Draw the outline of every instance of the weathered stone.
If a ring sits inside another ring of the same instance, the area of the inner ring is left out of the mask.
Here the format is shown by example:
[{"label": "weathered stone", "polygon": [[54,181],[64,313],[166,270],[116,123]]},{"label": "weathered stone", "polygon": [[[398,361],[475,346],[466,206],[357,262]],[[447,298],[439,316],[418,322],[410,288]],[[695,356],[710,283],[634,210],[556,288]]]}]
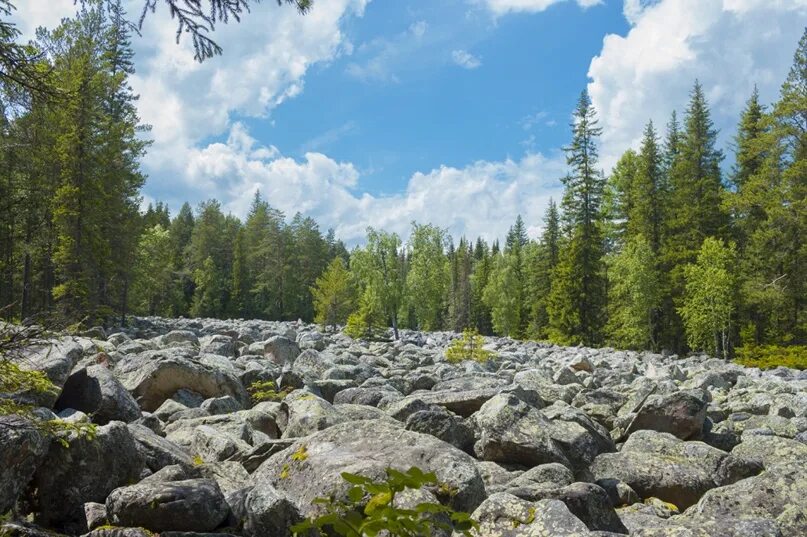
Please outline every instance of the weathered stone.
[{"label": "weathered stone", "polygon": [[683,440],[698,437],[701,433],[706,416],[707,402],[689,392],[677,392],[667,395],[650,395],[626,430],[627,435],[639,430],[646,429],[662,432],[670,433]]},{"label": "weathered stone", "polygon": [[590,469],[595,479],[617,479],[627,484],[637,492],[641,498],[657,497],[673,504],[682,509],[694,504],[708,490],[716,486],[715,480],[721,463],[728,454],[700,442],[684,442],[670,434],[644,430],[632,434],[619,453],[605,453],[596,457]]},{"label": "weathered stone", "polygon": [[113,421],[131,422],[141,417],[141,411],[136,401],[115,377],[105,365],[95,365],[73,372],[68,378],[58,399],[54,405],[57,410],[69,408],[79,410],[92,415],[93,422],[103,425]]},{"label": "weathered stone", "polygon": [[530,467],[545,463],[558,462],[570,467],[569,462],[562,450],[550,436],[551,422],[536,409],[528,405],[513,395],[500,394],[487,401],[473,417],[480,434],[474,448],[477,457],[483,460],[520,464]]},{"label": "weathered stone", "polygon": [[171,530],[203,532],[212,530],[219,526],[226,518],[229,508],[223,495],[215,481],[208,479],[194,479],[185,481],[157,482],[135,485],[114,489],[105,501],[109,519],[113,524],[145,528],[157,532]]},{"label": "weathered stone", "polygon": [[0,513],[5,513],[11,509],[43,460],[47,450],[48,442],[31,421],[15,416],[0,416]]},{"label": "weathered stone", "polygon": [[[300,440],[287,449],[274,455],[261,465],[251,477],[254,484],[269,483],[293,500],[305,517],[317,511],[318,507],[311,503],[313,499],[333,491],[338,494],[345,494],[350,485],[341,478],[341,472],[357,473],[375,479],[385,477],[385,469],[390,466],[404,471],[415,465],[426,471],[434,471],[439,479],[457,492],[445,500],[456,509],[470,512],[484,499],[484,485],[472,458],[454,447],[431,436],[408,431],[385,420],[366,420],[339,424]],[[295,459],[291,456],[296,453],[300,454]]]},{"label": "weathered stone", "polygon": [[126,358],[116,365],[114,372],[125,388],[133,394],[143,410],[154,411],[167,399],[171,398],[176,391],[182,388],[190,388],[208,398],[230,395],[242,404],[246,404],[250,398],[238,379],[228,372],[215,369],[196,362],[175,350],[148,352]]},{"label": "weathered stone", "polygon": [[66,448],[56,441],[52,442],[47,455],[47,464],[43,464],[37,472],[34,480],[39,508],[37,522],[47,526],[76,533],[84,532],[86,522],[82,506],[88,502],[103,502],[111,491],[117,487],[135,482],[139,479],[144,468],[144,458],[138,449],[137,443],[123,422],[111,422],[98,428],[94,439],[82,438],[72,440],[70,447]]}]

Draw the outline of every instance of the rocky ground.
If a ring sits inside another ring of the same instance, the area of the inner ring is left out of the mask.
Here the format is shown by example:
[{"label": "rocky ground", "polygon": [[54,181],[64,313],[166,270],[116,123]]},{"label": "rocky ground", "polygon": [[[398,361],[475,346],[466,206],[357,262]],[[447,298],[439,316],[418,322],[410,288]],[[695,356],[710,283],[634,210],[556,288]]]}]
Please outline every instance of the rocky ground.
[{"label": "rocky ground", "polygon": [[[341,471],[381,478],[386,467],[432,470],[446,486],[419,492],[419,500],[439,501],[473,514],[482,536],[800,536],[807,535],[807,374],[785,369],[762,372],[703,356],[681,357],[600,349],[567,348],[492,338],[486,344],[498,357],[487,363],[447,364],[443,353],[454,334],[404,332],[400,341],[367,343],[339,334],[324,334],[314,325],[252,321],[138,319],[128,329],[107,335],[97,329],[82,337],[62,338],[48,348],[31,349],[22,366],[42,370],[62,389],[58,394],[35,396],[34,404],[67,420],[99,423],[95,439],[77,438],[67,449],[14,417],[0,418],[0,515],[17,503],[17,514],[0,526],[0,535],[86,535],[108,537],[234,535],[253,537],[286,536],[293,523],[316,512],[315,497],[346,490]],[[259,380],[273,380],[293,391],[281,402],[252,403],[247,388]]]}]

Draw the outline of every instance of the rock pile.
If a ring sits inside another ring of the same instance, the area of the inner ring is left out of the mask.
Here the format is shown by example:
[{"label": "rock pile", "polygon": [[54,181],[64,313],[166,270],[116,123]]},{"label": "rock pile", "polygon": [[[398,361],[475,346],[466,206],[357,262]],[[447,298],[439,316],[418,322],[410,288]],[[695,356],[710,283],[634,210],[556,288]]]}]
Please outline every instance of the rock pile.
[{"label": "rock pile", "polygon": [[[784,369],[762,372],[703,356],[680,357],[602,349],[570,348],[488,337],[486,345],[497,357],[487,362],[447,363],[444,350],[456,334],[403,332],[400,341],[367,343],[301,323],[142,318],[107,337],[96,328],[89,337],[62,338],[47,349],[32,349],[21,365],[44,371],[61,391],[32,401],[44,415],[99,424],[95,438],[75,438],[68,449],[17,417],[0,417],[0,514],[15,510],[0,526],[0,536],[86,535],[94,537],[185,536],[286,537],[292,524],[320,511],[314,497],[347,492],[342,471],[380,479],[388,467],[436,472],[441,487],[421,490],[418,501],[440,502],[473,514],[481,536],[791,536],[807,535],[807,373]],[[272,380],[284,399],[254,403],[247,389],[256,382]]]}]

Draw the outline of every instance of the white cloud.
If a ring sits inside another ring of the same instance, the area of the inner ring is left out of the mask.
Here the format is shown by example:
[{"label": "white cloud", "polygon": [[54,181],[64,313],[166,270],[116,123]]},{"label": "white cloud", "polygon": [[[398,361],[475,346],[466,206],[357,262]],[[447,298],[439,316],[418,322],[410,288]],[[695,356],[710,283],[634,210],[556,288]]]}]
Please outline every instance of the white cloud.
[{"label": "white cloud", "polygon": [[472,70],[481,66],[481,60],[477,57],[465,50],[457,49],[458,50],[453,50],[451,54],[453,62],[462,68]]},{"label": "white cloud", "polygon": [[763,100],[774,100],[789,67],[807,15],[807,0],[663,0],[659,1],[625,0],[624,11],[632,27],[626,36],[610,34],[604,38],[602,50],[591,62],[588,74],[591,79],[588,88],[604,129],[602,140],[603,165],[607,168],[613,165],[623,150],[638,144],[644,124],[651,118],[662,133],[672,109],[683,111],[695,78],[702,83],[711,106],[715,125],[720,129],[723,146],[733,136],[739,114],[754,85],[758,85]]},{"label": "white cloud", "polygon": [[[568,0],[477,0],[477,2],[482,2],[494,15],[499,16],[511,13],[521,12],[534,13],[540,12],[545,10],[554,4],[566,1]],[[603,0],[575,0],[578,5],[584,9],[590,7],[600,4]]]},{"label": "white cloud", "polygon": [[214,144],[191,152],[185,172],[195,184],[205,187],[215,185],[226,209],[242,217],[246,214],[255,191],[259,189],[270,203],[290,216],[298,211],[315,218],[323,228],[334,227],[339,237],[351,243],[361,242],[368,225],[407,235],[411,221],[430,222],[449,229],[452,235],[482,236],[491,239],[503,236],[517,213],[521,213],[527,222],[540,225],[549,196],[560,197],[560,186],[557,178],[562,175],[564,164],[562,158],[547,158],[538,154],[529,154],[518,160],[509,159],[498,162],[479,161],[462,168],[443,166],[430,171],[413,173],[403,193],[387,196],[377,196],[356,192],[360,173],[352,163],[339,162],[321,153],[309,151],[301,161],[279,155],[274,148],[264,148],[248,134],[242,125],[234,124],[227,142]]}]

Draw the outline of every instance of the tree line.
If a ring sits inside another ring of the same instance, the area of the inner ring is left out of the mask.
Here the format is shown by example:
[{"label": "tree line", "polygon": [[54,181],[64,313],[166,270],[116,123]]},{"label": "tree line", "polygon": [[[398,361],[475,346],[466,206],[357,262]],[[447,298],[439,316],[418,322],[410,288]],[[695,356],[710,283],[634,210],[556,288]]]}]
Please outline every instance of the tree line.
[{"label": "tree line", "polygon": [[325,324],[345,324],[354,335],[373,336],[391,327],[396,338],[399,328],[464,330],[574,344],[677,351],[698,349],[729,356],[736,345],[795,344],[807,340],[805,313],[807,191],[807,33],[801,40],[777,101],[765,106],[755,90],[742,111],[733,145],[734,164],[725,167],[703,88],[696,81],[681,119],[673,112],[663,134],[649,121],[638,149],[625,151],[609,175],[600,168],[598,152],[600,129],[589,95],[583,91],[574,111],[562,200],[549,202],[538,239],[529,239],[525,222],[518,216],[503,242],[451,237],[436,225],[413,223],[409,239],[371,227],[363,245],[349,252],[331,229],[323,233],[313,219],[297,214],[290,219],[257,194],[244,221],[223,211],[220,202],[209,199],[194,210],[187,202],[174,217],[159,201],[142,213],[138,210],[144,177],[139,163],[148,146],[128,81],[134,72],[129,30],[119,3],[84,3],[78,14],[52,31],[40,30],[31,45],[18,45],[13,27],[0,25],[0,62],[10,51],[25,59],[25,78],[0,76],[2,108],[0,135],[0,303],[4,317],[24,319],[48,312],[86,324],[122,322],[127,314],[315,320]]}]

